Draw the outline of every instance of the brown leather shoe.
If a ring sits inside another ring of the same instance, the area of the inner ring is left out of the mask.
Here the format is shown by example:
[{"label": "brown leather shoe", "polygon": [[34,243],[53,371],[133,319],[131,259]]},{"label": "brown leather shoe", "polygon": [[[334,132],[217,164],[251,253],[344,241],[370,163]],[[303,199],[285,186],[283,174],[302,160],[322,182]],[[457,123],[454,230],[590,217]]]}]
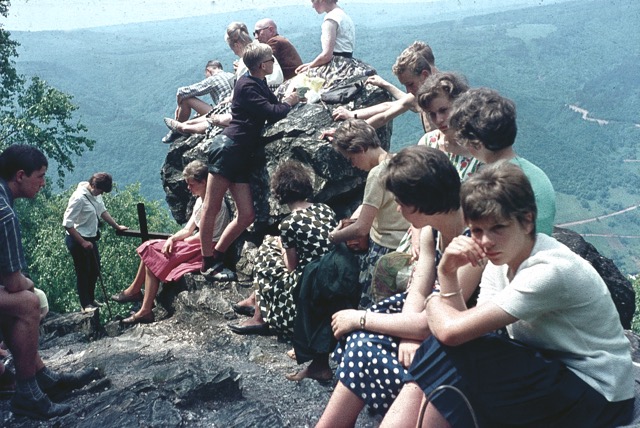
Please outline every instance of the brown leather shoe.
[{"label": "brown leather shoe", "polygon": [[135,314],[130,317],[123,319],[121,322],[126,325],[133,325],[141,323],[148,324],[146,323],[151,323],[155,321],[154,312],[150,312],[147,314],[139,316]]},{"label": "brown leather shoe", "polygon": [[143,300],[143,296],[142,292],[139,292],[133,295],[128,295],[123,292],[121,292],[112,296],[111,295],[111,299],[116,302],[121,303],[135,302],[139,302]]}]

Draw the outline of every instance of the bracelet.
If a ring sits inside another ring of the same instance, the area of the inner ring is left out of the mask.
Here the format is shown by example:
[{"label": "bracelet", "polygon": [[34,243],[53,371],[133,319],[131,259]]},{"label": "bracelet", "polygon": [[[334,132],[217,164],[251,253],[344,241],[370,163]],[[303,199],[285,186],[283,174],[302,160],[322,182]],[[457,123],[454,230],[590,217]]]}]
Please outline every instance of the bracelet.
[{"label": "bracelet", "polygon": [[363,330],[364,330],[366,325],[366,321],[367,311],[365,310],[364,309],[363,314],[360,318],[360,329]]},{"label": "bracelet", "polygon": [[457,291],[448,293],[440,293],[440,296],[444,298],[448,298],[453,297],[459,294],[461,294],[462,290],[460,287]]}]

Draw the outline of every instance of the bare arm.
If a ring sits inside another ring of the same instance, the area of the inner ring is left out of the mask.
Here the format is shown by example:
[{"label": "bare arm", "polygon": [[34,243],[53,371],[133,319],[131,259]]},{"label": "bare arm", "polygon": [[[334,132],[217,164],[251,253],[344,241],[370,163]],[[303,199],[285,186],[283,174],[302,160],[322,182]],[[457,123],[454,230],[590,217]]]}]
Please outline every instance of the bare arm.
[{"label": "bare arm", "polygon": [[[429,335],[429,329],[424,310],[424,300],[431,293],[435,280],[435,244],[431,227],[425,227],[424,240],[421,239],[421,253],[408,294],[406,301],[400,314],[367,313],[365,330],[369,331],[417,341],[422,341]],[[333,315],[332,325],[337,338],[360,328],[360,320],[363,311],[343,310]]]},{"label": "bare arm", "polygon": [[352,216],[354,219],[357,215],[357,221],[349,226],[342,227],[342,221],[340,224],[331,234],[331,238],[334,243],[344,242],[353,239],[369,235],[370,230],[378,211],[378,209],[370,205],[365,204],[360,206]]},{"label": "bare arm", "polygon": [[285,266],[290,273],[295,270],[298,264],[298,256],[295,247],[283,249],[283,254]]},{"label": "bare arm", "polygon": [[470,309],[466,308],[465,299],[474,289],[474,283],[479,283],[479,278],[484,267],[484,251],[472,237],[458,236],[450,243],[444,253],[438,269],[438,275],[441,287],[441,294],[429,299],[426,305],[427,315],[432,333],[442,342],[451,346],[456,346],[517,321],[515,317],[511,316],[496,305],[490,302]]},{"label": "bare arm", "polygon": [[335,21],[328,19],[323,22],[322,26],[321,41],[322,51],[314,60],[309,63],[303,64],[297,67],[296,73],[301,73],[306,71],[310,68],[321,66],[329,62],[333,57],[333,50],[334,50],[337,33],[338,24]]},{"label": "bare arm", "polygon": [[400,99],[406,95],[406,93],[395,86],[378,75],[374,75],[369,77],[366,81],[366,83],[374,85],[379,87],[389,92],[392,97],[396,100]]},{"label": "bare arm", "polygon": [[118,224],[110,215],[108,211],[104,211],[101,215],[101,218],[106,222],[113,228],[117,230],[127,230],[128,228],[127,226],[123,226]]},{"label": "bare arm", "polygon": [[85,240],[74,227],[67,227],[65,228],[71,237],[81,246],[85,249],[91,249],[93,248],[93,244],[89,241]]},{"label": "bare arm", "polygon": [[391,106],[385,111],[375,115],[368,119],[367,122],[368,123],[375,128],[379,128],[401,114],[411,109],[415,109],[415,98],[412,94],[408,94],[403,97],[391,103]]}]

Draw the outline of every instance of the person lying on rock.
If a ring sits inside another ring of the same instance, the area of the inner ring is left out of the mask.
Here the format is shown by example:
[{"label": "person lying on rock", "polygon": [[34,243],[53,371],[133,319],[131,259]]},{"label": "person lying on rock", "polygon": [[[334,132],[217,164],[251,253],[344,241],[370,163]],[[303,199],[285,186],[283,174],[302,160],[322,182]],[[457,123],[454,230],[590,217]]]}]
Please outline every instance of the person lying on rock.
[{"label": "person lying on rock", "polygon": [[16,415],[39,419],[48,419],[69,413],[71,409],[70,405],[53,403],[49,397],[56,398],[73,389],[79,388],[102,375],[97,368],[90,368],[74,373],[56,373],[49,369],[41,359],[38,352],[39,330],[41,310],[39,297],[35,294],[33,281],[23,273],[27,266],[21,238],[20,224],[13,208],[14,200],[18,198],[33,199],[41,188],[45,187],[45,176],[48,166],[48,161],[42,152],[33,145],[12,145],[0,154],[0,325],[4,341],[13,356],[15,367],[15,392],[11,401],[11,411]]},{"label": "person lying on rock", "polygon": [[366,255],[362,258],[360,280],[363,297],[361,305],[367,308],[371,303],[369,288],[375,264],[380,257],[396,249],[409,226],[409,222],[398,212],[398,206],[392,194],[384,186],[383,177],[391,155],[384,150],[374,128],[361,119],[348,119],[337,129],[332,140],[332,147],[350,161],[353,167],[368,172],[362,204],[350,217],[356,222],[345,226],[344,221],[329,235],[332,243],[346,242],[354,239],[370,237]]},{"label": "person lying on rock", "polygon": [[[409,283],[408,291],[394,295],[374,305],[368,311],[344,310],[333,315],[332,324],[334,336],[341,340],[332,355],[338,364],[336,375],[338,382],[316,427],[353,426],[365,404],[373,414],[385,415],[400,391],[404,377],[418,347],[429,334],[429,326],[423,309],[425,298],[437,289],[436,267],[443,251],[456,237],[464,233],[466,229],[459,200],[460,178],[456,169],[445,154],[439,150],[423,146],[412,146],[402,150],[389,161],[383,183],[396,199],[402,215],[421,231],[420,242],[420,256]],[[464,298],[469,299],[478,285],[482,268],[469,267],[464,274],[468,281],[463,287]]]},{"label": "person lying on rock", "polygon": [[[253,314],[252,318],[235,325],[229,325],[230,329],[239,334],[264,334],[270,330],[288,338],[292,337],[296,310],[293,292],[307,264],[322,257],[330,248],[329,234],[338,224],[335,214],[331,208],[322,203],[314,203],[309,200],[313,197],[313,187],[310,173],[300,162],[289,160],[280,164],[271,179],[271,191],[278,202],[287,205],[291,213],[279,223],[280,236],[276,237],[267,235],[256,253],[254,283],[255,290],[250,297],[233,306],[235,311],[242,314]],[[333,376],[326,359],[321,371],[324,376],[329,378]]]},{"label": "person lying on rock", "polygon": [[[292,107],[300,101],[296,92],[292,92],[280,103],[266,84],[265,77],[272,73],[274,60],[271,49],[268,45],[260,43],[250,43],[243,51],[243,62],[250,71],[240,77],[235,86],[231,108],[232,119],[228,127],[213,139],[208,150],[208,162],[209,174],[203,206],[200,235],[203,259],[201,273],[209,275],[218,273],[222,269],[224,253],[232,243],[254,220],[255,214],[249,181],[256,164],[256,152],[261,144],[261,132],[266,122],[275,122],[287,116]],[[236,216],[226,227],[214,248],[209,245],[212,240],[218,214],[226,191],[229,190],[236,206]]]},{"label": "person lying on rock", "polygon": [[[443,427],[551,426],[566,427],[609,427],[626,425],[632,417],[634,398],[633,370],[629,344],[607,286],[589,263],[553,238],[536,231],[537,206],[533,189],[523,169],[504,160],[492,165],[486,166],[464,183],[461,189],[461,206],[472,236],[457,237],[447,246],[438,267],[440,294],[434,293],[425,300],[424,307],[432,336],[423,342],[416,353],[402,389],[380,427],[414,426]],[[468,309],[460,291],[465,279],[459,272],[466,267],[485,264],[477,306]],[[508,337],[492,332],[506,327]],[[421,410],[426,407],[424,418],[419,422]]]},{"label": "person lying on rock", "polygon": [[[198,270],[202,262],[201,243],[198,229],[200,225],[202,213],[202,201],[206,193],[208,170],[207,166],[199,160],[191,161],[184,169],[183,176],[191,193],[197,197],[189,220],[183,228],[165,240],[159,239],[146,241],[138,247],[137,251],[141,259],[137,273],[132,283],[124,291],[112,296],[112,300],[121,303],[142,301],[142,306],[136,313],[122,321],[123,324],[149,323],[154,321],[153,306],[158,290],[160,281],[165,282],[177,281],[186,273]],[[230,221],[230,211],[224,202],[217,215],[213,237],[209,246],[213,247],[220,238],[221,233]],[[144,284],[144,296],[141,291]]]}]

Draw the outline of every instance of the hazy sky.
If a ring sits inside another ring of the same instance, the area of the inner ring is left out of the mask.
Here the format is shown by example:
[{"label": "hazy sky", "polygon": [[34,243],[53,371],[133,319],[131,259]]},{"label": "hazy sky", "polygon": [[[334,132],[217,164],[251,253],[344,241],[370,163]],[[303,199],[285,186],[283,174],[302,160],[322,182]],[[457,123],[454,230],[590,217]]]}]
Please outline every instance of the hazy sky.
[{"label": "hazy sky", "polygon": [[[311,0],[11,0],[8,19],[3,19],[5,29],[19,31],[63,30],[169,19],[229,12],[236,10],[271,8],[275,6],[296,4],[311,7]],[[351,3],[410,3],[419,1],[397,0],[341,0],[340,4],[346,7]],[[421,2],[438,0],[418,0]]]}]

